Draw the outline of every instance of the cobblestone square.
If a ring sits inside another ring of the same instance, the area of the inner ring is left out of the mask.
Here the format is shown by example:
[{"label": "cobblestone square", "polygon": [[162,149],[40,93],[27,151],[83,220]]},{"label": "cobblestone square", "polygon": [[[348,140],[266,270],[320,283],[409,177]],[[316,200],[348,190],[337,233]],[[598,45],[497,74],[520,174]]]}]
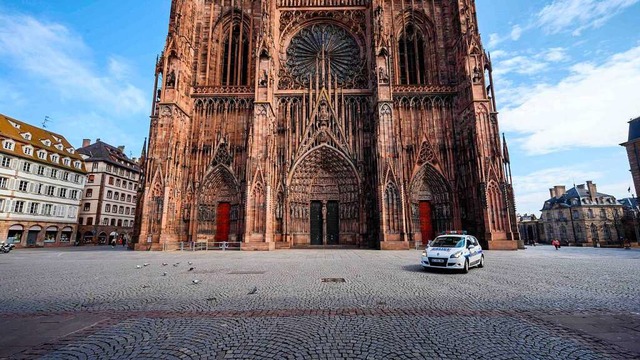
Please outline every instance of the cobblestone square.
[{"label": "cobblestone square", "polygon": [[[577,248],[538,246],[515,252],[487,251],[485,269],[472,269],[469,274],[423,271],[419,265],[420,251],[317,250],[295,250],[268,252],[132,252],[110,247],[87,247],[59,250],[52,249],[22,250],[0,255],[0,316],[6,335],[0,339],[0,358],[90,359],[166,359],[189,358],[231,359],[277,358],[282,359],[620,359],[640,358],[640,250]],[[343,278],[345,282],[322,282],[326,278]]]}]

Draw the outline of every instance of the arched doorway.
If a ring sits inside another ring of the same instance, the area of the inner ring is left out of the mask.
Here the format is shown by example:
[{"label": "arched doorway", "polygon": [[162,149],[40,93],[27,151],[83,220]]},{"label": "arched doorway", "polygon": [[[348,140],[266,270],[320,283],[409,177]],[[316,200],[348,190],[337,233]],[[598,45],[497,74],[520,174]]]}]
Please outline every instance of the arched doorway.
[{"label": "arched doorway", "polygon": [[27,236],[27,246],[36,246],[39,234],[42,229],[42,227],[38,225],[34,225],[29,228]]},{"label": "arched doorway", "polygon": [[240,241],[241,227],[239,223],[240,199],[237,182],[235,178],[226,166],[218,165],[207,175],[201,187],[199,196],[197,200],[197,210],[196,237],[197,241],[217,242],[232,241]]},{"label": "arched doorway", "polygon": [[355,245],[359,244],[360,214],[360,181],[354,167],[347,158],[335,149],[327,145],[320,145],[310,151],[295,165],[289,180],[289,192],[287,201],[289,212],[288,232],[292,237],[294,245]]},{"label": "arched doorway", "polygon": [[453,226],[453,211],[452,194],[449,185],[445,178],[441,175],[439,171],[429,164],[424,164],[418,171],[412,180],[410,189],[411,193],[411,228],[416,242],[419,238],[424,244],[433,239],[440,233],[447,230],[451,230]]}]

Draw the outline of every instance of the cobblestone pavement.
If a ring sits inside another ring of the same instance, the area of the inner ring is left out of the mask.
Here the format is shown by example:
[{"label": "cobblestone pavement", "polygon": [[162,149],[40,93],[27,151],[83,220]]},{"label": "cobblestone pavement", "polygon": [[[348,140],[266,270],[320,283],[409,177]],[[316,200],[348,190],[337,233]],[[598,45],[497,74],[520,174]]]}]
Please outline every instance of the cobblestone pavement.
[{"label": "cobblestone pavement", "polygon": [[[0,357],[19,358],[107,359],[196,358],[231,359],[275,358],[290,359],[424,359],[430,358],[517,359],[621,359],[640,358],[640,250],[577,248],[539,246],[516,252],[486,251],[486,267],[463,274],[421,271],[418,251],[319,250],[291,250],[271,252],[131,252],[104,246],[67,249],[20,250],[0,255],[0,321],[23,328],[51,319],[93,317],[101,320],[56,333],[11,352],[0,348]],[[345,282],[322,282],[324,278],[343,278]],[[34,336],[24,328],[24,337]]]}]

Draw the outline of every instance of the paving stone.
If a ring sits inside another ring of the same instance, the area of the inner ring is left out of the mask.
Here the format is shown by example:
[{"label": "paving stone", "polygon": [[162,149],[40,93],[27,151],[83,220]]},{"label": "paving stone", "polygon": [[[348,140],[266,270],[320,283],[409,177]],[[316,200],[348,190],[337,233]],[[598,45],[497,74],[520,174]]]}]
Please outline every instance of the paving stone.
[{"label": "paving stone", "polygon": [[[552,321],[548,317],[591,316],[623,322],[640,311],[640,269],[640,250],[567,248],[556,251],[549,247],[540,246],[517,252],[487,252],[485,269],[472,269],[468,275],[421,271],[418,251],[385,252],[360,250],[321,251],[317,250],[293,250],[270,252],[181,252],[161,253],[110,251],[94,247],[75,250],[20,250],[1,256],[0,320],[68,315],[93,316],[110,319],[15,354],[11,358],[77,359],[81,358],[100,359],[205,358],[236,359],[274,358],[339,359],[421,359],[425,358],[524,359],[626,359],[640,356],[612,343]],[[161,263],[185,263],[191,260],[199,272],[197,276],[180,267],[162,267]],[[322,278],[345,278],[345,283],[322,283]],[[640,331],[632,326],[625,328],[631,338]],[[138,263],[150,263],[146,268],[136,269]],[[202,282],[192,285],[195,276]]]}]

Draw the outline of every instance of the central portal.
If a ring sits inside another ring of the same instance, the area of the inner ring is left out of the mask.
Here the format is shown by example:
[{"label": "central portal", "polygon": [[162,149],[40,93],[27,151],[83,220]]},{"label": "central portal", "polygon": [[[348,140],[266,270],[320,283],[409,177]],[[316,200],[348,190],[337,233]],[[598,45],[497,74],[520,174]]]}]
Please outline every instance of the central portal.
[{"label": "central portal", "polygon": [[339,201],[329,201],[325,202],[321,201],[311,201],[310,208],[310,241],[311,245],[338,245],[340,236],[340,227],[339,223],[340,219],[339,212]]}]

